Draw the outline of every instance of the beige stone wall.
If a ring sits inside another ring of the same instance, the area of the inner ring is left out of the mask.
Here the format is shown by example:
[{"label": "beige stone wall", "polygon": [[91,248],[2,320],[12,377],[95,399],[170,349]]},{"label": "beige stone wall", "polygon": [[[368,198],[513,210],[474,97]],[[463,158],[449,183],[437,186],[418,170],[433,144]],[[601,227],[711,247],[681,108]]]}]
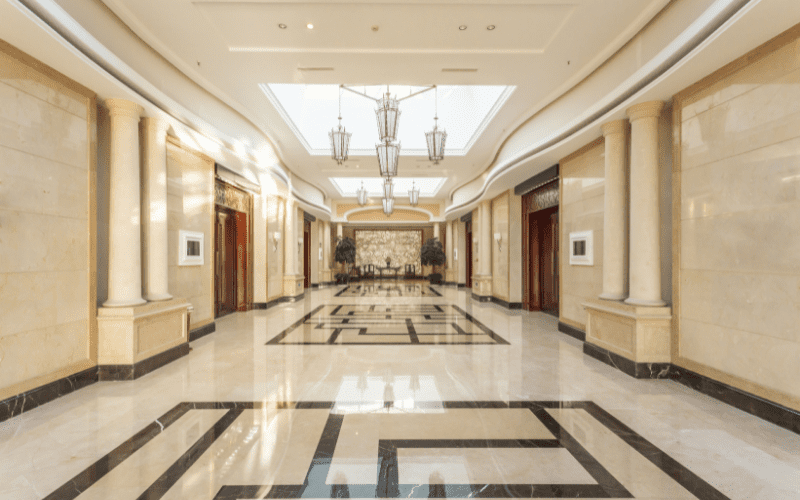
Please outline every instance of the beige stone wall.
[{"label": "beige stone wall", "polygon": [[[492,296],[509,302],[509,207],[510,197],[509,192],[506,192],[493,199],[491,204],[492,230],[491,243],[492,241]],[[499,245],[494,236],[498,232],[502,238]]]},{"label": "beige stone wall", "polygon": [[320,228],[322,223],[319,219],[311,223],[310,234],[311,239],[310,246],[310,283],[320,283],[320,272],[322,268],[322,262],[320,258]]},{"label": "beige stone wall", "polygon": [[800,53],[800,29],[794,29],[676,96],[675,103],[676,160],[673,181],[676,202],[673,214],[674,281],[673,362],[795,409],[800,409],[800,329],[797,324],[800,317]]},{"label": "beige stone wall", "polygon": [[[602,267],[604,195],[604,146],[602,139],[592,143],[577,151],[560,162],[559,248],[560,290],[559,304],[560,312],[560,321],[579,329],[586,331],[587,313],[581,304],[590,299],[595,299],[602,291]],[[577,266],[569,264],[569,233],[574,232],[593,230],[594,266]]]},{"label": "beige stone wall", "polygon": [[263,303],[267,301],[268,278],[268,254],[269,250],[267,228],[268,197],[263,194],[253,195],[253,253],[253,299],[254,303]]},{"label": "beige stone wall", "polygon": [[522,209],[521,205],[522,197],[513,194],[513,190],[509,190],[509,224],[507,245],[509,254],[509,302],[514,303],[522,303],[523,299],[523,271],[522,264],[523,260],[522,247]]},{"label": "beige stone wall", "polygon": [[[192,305],[194,309],[191,314],[191,328],[196,328],[212,322],[214,318],[214,278],[213,274],[214,254],[214,182],[214,160],[183,145],[176,139],[169,137],[167,143],[167,190],[169,291],[175,297],[186,298]],[[200,266],[178,266],[179,230],[200,232],[204,233],[204,264]]]},{"label": "beige stone wall", "polygon": [[[284,232],[285,202],[283,198],[273,195],[268,195],[266,199],[267,243],[267,296],[266,301],[273,300],[282,296],[283,284],[283,276]],[[281,235],[281,239],[276,245],[272,236],[277,232]]]},{"label": "beige stone wall", "polygon": [[96,234],[96,106],[94,94],[0,41],[0,319],[0,400],[93,366],[96,362],[96,289],[94,276],[96,261],[94,241]]}]

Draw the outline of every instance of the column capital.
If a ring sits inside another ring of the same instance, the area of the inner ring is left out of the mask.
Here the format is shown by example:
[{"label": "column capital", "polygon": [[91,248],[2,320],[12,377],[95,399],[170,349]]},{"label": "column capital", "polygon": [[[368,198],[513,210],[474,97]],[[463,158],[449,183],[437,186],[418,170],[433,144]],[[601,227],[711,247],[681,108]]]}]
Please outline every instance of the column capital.
[{"label": "column capital", "polygon": [[663,101],[650,101],[638,104],[637,104],[627,109],[627,114],[631,121],[638,120],[644,118],[656,118],[660,116],[664,108],[665,104]]},{"label": "column capital", "polygon": [[602,133],[604,137],[606,136],[618,134],[626,134],[629,129],[629,123],[627,119],[621,119],[612,121],[606,123],[601,126]]},{"label": "column capital", "polygon": [[168,121],[163,118],[159,117],[142,117],[142,121],[147,128],[151,128],[161,135],[166,135],[169,129],[170,125]]},{"label": "column capital", "polygon": [[103,101],[104,106],[108,109],[111,116],[120,116],[138,119],[140,118],[144,110],[141,106],[133,102],[124,99],[116,98],[110,98]]}]

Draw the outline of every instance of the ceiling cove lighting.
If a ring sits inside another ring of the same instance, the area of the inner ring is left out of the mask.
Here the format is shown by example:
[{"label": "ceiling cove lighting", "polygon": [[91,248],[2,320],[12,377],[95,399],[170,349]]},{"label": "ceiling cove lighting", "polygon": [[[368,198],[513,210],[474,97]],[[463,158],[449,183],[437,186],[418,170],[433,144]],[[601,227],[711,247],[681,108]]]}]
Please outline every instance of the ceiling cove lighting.
[{"label": "ceiling cove lighting", "polygon": [[383,210],[385,214],[387,217],[392,215],[394,207],[394,199],[392,198],[385,198],[381,201],[383,201]]},{"label": "ceiling cove lighting", "polygon": [[364,185],[363,181],[362,181],[360,190],[359,188],[356,193],[357,195],[358,202],[360,206],[365,206],[367,202],[368,194],[368,192]]},{"label": "ceiling cove lighting", "polygon": [[426,133],[425,132],[429,159],[436,165],[438,165],[440,161],[444,159],[445,151],[445,145],[447,137],[447,133],[444,129],[440,130],[438,128],[438,90],[437,88],[435,102],[436,102],[435,109],[434,127],[432,131]]},{"label": "ceiling cove lighting", "polygon": [[353,133],[347,133],[341,122],[341,89],[339,92],[339,114],[338,118],[339,122],[338,127],[334,127],[329,133],[331,145],[331,152],[332,158],[336,161],[338,165],[342,165],[348,158],[350,140]]},{"label": "ceiling cove lighting", "polygon": [[408,192],[410,203],[411,206],[415,206],[418,204],[419,200],[420,188],[416,186],[414,181],[412,181],[412,188]]},{"label": "ceiling cove lighting", "polygon": [[[328,179],[342,198],[357,198],[361,186],[366,189],[368,197],[384,197],[383,186],[385,178],[373,176],[371,177],[329,177]],[[421,198],[435,198],[447,181],[446,177],[392,177],[393,191],[394,196],[404,195],[412,190],[419,190]]]}]

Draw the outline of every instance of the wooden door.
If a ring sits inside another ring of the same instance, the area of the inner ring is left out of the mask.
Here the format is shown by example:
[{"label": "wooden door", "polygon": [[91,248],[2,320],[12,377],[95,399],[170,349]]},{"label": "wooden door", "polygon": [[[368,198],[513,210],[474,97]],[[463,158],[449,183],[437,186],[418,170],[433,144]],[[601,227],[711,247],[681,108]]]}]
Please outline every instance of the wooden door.
[{"label": "wooden door", "polygon": [[311,286],[311,268],[310,264],[311,254],[311,225],[308,220],[304,221],[303,248],[304,263],[303,267],[304,271],[304,288],[309,289]]},{"label": "wooden door", "polygon": [[236,220],[230,211],[218,206],[216,211],[215,250],[215,316],[219,317],[236,311]]},{"label": "wooden door", "polygon": [[528,222],[526,240],[527,265],[526,278],[526,309],[533,311],[543,311],[558,314],[558,222],[558,206],[532,213],[527,216]]},{"label": "wooden door", "polygon": [[250,237],[248,215],[237,211],[232,213],[235,224],[235,239],[236,243],[235,258],[236,288],[236,310],[241,311],[247,311],[249,308],[249,302],[247,294],[248,290],[248,267],[249,257],[248,253]]},{"label": "wooden door", "polygon": [[472,288],[472,273],[473,265],[472,250],[473,246],[472,237],[472,225],[471,221],[467,221],[465,228],[465,237],[466,239],[465,244],[466,256],[465,254],[466,262],[466,288]]}]

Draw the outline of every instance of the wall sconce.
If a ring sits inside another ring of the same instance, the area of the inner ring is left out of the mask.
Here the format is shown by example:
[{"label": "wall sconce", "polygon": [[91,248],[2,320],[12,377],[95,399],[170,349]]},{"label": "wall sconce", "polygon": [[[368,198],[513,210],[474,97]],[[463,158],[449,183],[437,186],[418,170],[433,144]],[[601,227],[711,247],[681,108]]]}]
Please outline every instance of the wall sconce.
[{"label": "wall sconce", "polygon": [[501,245],[502,239],[502,234],[500,233],[494,233],[494,239],[497,243],[499,248],[499,251],[502,251],[502,243]]},{"label": "wall sconce", "polygon": [[281,239],[281,234],[279,231],[275,231],[272,236],[273,242],[273,251],[276,252],[278,247],[278,245]]},{"label": "wall sconce", "polygon": [[298,237],[297,240],[298,245],[301,246],[302,246],[304,242],[304,238],[302,237]]}]

